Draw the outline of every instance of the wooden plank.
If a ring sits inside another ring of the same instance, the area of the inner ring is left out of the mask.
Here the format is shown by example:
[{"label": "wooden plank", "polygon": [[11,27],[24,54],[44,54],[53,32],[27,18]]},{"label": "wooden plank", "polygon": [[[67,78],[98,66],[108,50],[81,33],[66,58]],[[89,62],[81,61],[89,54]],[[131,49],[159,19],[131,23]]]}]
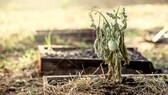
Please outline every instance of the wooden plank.
[{"label": "wooden plank", "polygon": [[152,39],[153,42],[158,42],[165,34],[168,35],[165,33],[168,33],[168,27],[165,27],[157,33]]},{"label": "wooden plank", "polygon": [[[105,76],[101,74],[99,75],[63,75],[49,76],[43,76],[43,79],[60,79],[65,78],[70,79],[68,78],[82,77],[103,77]],[[168,74],[122,74],[122,77],[157,77],[155,78],[164,77],[162,78],[167,77],[168,79]]]}]

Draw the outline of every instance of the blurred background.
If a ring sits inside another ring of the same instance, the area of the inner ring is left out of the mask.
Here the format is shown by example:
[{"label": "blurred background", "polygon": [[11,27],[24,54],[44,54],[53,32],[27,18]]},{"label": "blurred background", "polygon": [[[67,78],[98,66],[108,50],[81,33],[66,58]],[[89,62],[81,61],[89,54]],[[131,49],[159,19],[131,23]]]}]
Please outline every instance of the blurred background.
[{"label": "blurred background", "polygon": [[166,67],[163,65],[167,64],[168,60],[166,57],[168,48],[166,43],[161,44],[149,43],[145,41],[145,36],[150,33],[156,33],[164,27],[168,25],[168,0],[140,0],[142,1],[134,0],[102,0],[45,0],[0,0],[0,51],[5,54],[1,54],[1,59],[7,61],[5,60],[11,57],[4,57],[7,52],[15,52],[15,50],[22,48],[22,49],[28,46],[34,50],[32,47],[36,47],[39,43],[34,43],[35,36],[38,30],[52,30],[56,29],[60,30],[65,29],[81,29],[90,28],[90,20],[88,16],[89,11],[92,7],[96,7],[97,9],[106,11],[110,11],[118,6],[122,6],[126,8],[126,13],[128,17],[128,26],[126,34],[126,43],[128,47],[133,47],[137,48],[142,54],[154,63],[162,67]]},{"label": "blurred background", "polygon": [[126,11],[128,16],[128,28],[148,29],[150,28],[162,26],[166,25],[168,20],[167,15],[167,5],[166,5],[168,1],[164,0],[144,0],[140,1],[134,0],[103,0],[104,1],[98,0],[46,0],[0,0],[0,17],[1,31],[3,32],[18,29],[20,28],[25,29],[30,29],[34,30],[41,29],[54,29],[54,28],[58,29],[81,28],[85,28],[89,27],[90,22],[88,18],[88,13],[93,6],[96,6],[98,9],[110,11],[113,8],[120,5],[126,7]]},{"label": "blurred background", "polygon": [[168,70],[168,43],[150,43],[145,40],[146,35],[147,35],[159,32],[163,27],[168,26],[168,0],[0,0],[0,78],[1,76],[0,83],[0,91],[1,89],[1,84],[6,84],[6,81],[11,81],[12,77],[24,77],[37,76],[35,68],[36,64],[37,66],[38,54],[37,45],[40,45],[36,40],[36,35],[38,35],[37,31],[42,30],[53,30],[58,29],[56,30],[73,29],[86,29],[90,28],[90,20],[88,14],[91,8],[95,6],[98,10],[109,11],[118,6],[122,6],[125,7],[128,18],[128,26],[126,31],[125,40],[127,47],[134,47],[138,49],[142,54],[144,56],[153,63],[155,67],[160,68],[164,70]]},{"label": "blurred background", "polygon": [[[90,28],[90,20],[88,16],[89,11],[92,7],[96,7],[97,9],[106,11],[110,11],[118,6],[122,6],[126,8],[126,13],[128,17],[128,27],[126,31],[126,43],[128,47],[133,47],[137,48],[143,55],[153,62],[156,67],[158,66],[163,68],[167,66],[168,61],[167,54],[168,56],[168,51],[167,43],[150,43],[145,41],[145,37],[150,33],[156,33],[164,27],[168,25],[168,0],[140,0],[142,1],[134,0],[93,0],[0,0],[0,43],[1,61],[1,67],[8,65],[6,64],[15,63],[14,59],[18,59],[18,51],[22,51],[20,49],[27,53],[26,51],[35,53],[38,43],[35,43],[35,35],[38,35],[37,30],[52,30],[56,29],[60,30],[67,29],[81,29]],[[25,56],[22,53],[21,56]],[[36,58],[37,57],[31,57]]]}]

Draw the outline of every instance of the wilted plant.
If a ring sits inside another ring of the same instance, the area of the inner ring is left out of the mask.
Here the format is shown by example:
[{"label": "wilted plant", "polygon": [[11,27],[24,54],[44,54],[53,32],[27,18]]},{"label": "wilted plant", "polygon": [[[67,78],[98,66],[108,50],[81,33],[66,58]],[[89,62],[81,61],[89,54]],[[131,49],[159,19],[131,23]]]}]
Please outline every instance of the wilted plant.
[{"label": "wilted plant", "polygon": [[[96,33],[96,38],[94,44],[95,53],[97,54],[99,58],[102,58],[105,62],[105,64],[108,64],[108,72],[107,77],[106,75],[107,80],[111,80],[116,83],[120,83],[121,81],[121,67],[122,69],[121,62],[122,57],[126,63],[129,64],[130,61],[129,56],[128,56],[126,47],[124,43],[124,30],[126,29],[127,25],[127,17],[125,11],[125,10],[123,7],[122,9],[118,8],[117,10],[113,10],[110,14],[110,12],[103,12],[93,9],[91,11],[89,15],[91,19],[92,25],[91,23],[91,27],[95,29]],[[98,18],[98,22],[96,25],[95,23]],[[96,16],[98,17],[96,20]],[[94,14],[94,18],[93,16]]]}]

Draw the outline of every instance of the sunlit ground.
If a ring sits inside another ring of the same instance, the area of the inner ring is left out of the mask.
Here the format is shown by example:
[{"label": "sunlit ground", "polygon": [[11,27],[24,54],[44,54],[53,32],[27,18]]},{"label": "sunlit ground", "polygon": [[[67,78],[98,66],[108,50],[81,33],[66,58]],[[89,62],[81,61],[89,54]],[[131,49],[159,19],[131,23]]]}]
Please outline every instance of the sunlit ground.
[{"label": "sunlit ground", "polygon": [[[0,58],[1,62],[0,63],[2,70],[0,70],[0,74],[2,77],[4,72],[3,68],[12,72],[12,69],[15,69],[19,77],[26,73],[27,76],[31,74],[36,71],[32,71],[31,67],[30,65],[31,72],[27,73],[27,71],[20,72],[19,69],[27,68],[28,64],[32,64],[32,62],[36,62],[38,58],[36,54],[37,43],[34,42],[34,36],[37,30],[58,29],[77,29],[90,28],[90,20],[88,16],[90,10],[94,5],[98,10],[110,11],[118,5],[121,5],[125,7],[128,18],[128,27],[126,35],[126,42],[127,46],[135,47],[146,57],[153,62],[155,66],[163,67],[167,66],[168,62],[167,55],[168,57],[168,49],[167,44],[159,44],[149,43],[144,41],[145,35],[150,31],[159,31],[163,27],[168,25],[168,4],[163,3],[167,1],[163,0],[157,1],[158,0],[151,1],[141,1],[137,2],[129,0],[124,1],[122,0],[117,1],[113,0],[14,0],[0,0],[0,51],[1,53]],[[18,48],[23,50],[21,51],[17,50]],[[151,2],[147,4],[146,2]]]},{"label": "sunlit ground", "polygon": [[[108,10],[108,11],[112,10],[115,6],[112,1],[104,0],[104,4],[103,1],[98,1],[94,0],[88,1],[77,0],[79,1],[73,0],[58,0],[54,1],[52,0],[48,0],[51,2],[46,3],[45,0],[40,1],[40,0],[33,1],[31,0],[28,1],[24,0],[19,2],[10,1],[15,3],[6,2],[4,5],[4,8],[1,8],[0,13],[1,31],[3,32],[9,31],[13,31],[17,29],[27,29],[31,30],[44,29],[52,29],[57,28],[55,29],[78,28],[85,28],[89,27],[90,22],[88,17],[88,13],[90,9],[98,3],[97,8],[101,10]],[[149,4],[125,5],[123,4],[124,7],[126,7],[126,11],[128,16],[128,28],[148,29],[156,27],[163,26],[168,24],[167,20],[168,10],[166,10],[168,6],[167,4]]]}]

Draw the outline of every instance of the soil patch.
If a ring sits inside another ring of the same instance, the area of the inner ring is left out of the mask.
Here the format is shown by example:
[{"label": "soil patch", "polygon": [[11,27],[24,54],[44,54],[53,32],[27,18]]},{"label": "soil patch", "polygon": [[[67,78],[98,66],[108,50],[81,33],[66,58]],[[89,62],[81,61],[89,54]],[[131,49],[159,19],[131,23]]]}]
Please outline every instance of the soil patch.
[{"label": "soil patch", "polygon": [[[92,59],[96,58],[94,59],[98,58],[96,54],[95,53],[94,49],[90,49],[76,48],[52,48],[52,50],[50,50],[43,55],[43,56],[47,57],[51,57],[64,58],[74,59],[77,58],[94,58]],[[131,60],[133,61],[144,60],[148,60],[140,54],[135,48],[128,48],[127,51],[128,49],[128,53],[129,55]]]}]

